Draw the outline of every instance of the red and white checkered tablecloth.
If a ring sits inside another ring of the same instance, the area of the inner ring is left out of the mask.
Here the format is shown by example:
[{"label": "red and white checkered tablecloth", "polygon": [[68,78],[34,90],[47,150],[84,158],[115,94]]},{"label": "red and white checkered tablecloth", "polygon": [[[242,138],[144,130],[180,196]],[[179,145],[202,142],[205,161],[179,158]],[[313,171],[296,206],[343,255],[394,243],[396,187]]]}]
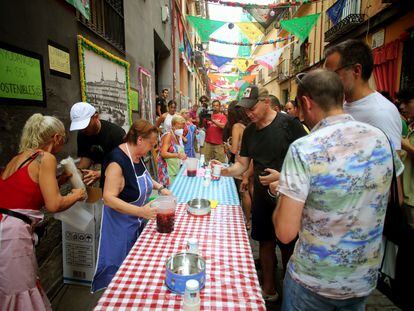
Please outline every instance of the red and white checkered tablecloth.
[{"label": "red and white checkered tablecloth", "polygon": [[103,295],[100,299],[95,310],[178,310],[182,308],[182,296],[171,292],[164,284],[165,276],[165,265],[167,260],[171,255],[183,251],[186,246],[186,240],[191,237],[197,238],[199,242],[199,248],[206,263],[206,277],[205,288],[200,291],[201,303],[201,310],[266,310],[265,304],[262,298],[247,233],[245,227],[241,207],[232,205],[220,205],[213,209],[210,216],[193,216],[187,213],[184,204],[179,204],[176,211],[175,226],[173,233],[167,234],[157,233],[155,221],[150,221],[132,249]]}]

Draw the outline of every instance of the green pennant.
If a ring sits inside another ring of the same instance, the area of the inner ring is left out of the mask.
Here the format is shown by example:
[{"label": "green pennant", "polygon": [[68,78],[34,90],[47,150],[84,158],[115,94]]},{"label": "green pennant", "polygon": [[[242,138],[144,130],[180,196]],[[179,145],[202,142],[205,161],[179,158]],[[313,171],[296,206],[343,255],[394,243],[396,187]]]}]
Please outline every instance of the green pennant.
[{"label": "green pennant", "polygon": [[240,101],[240,100],[243,96],[243,94],[245,90],[250,84],[246,82],[239,88],[238,96],[237,94],[237,100]]},{"label": "green pennant", "polygon": [[223,76],[223,78],[224,78],[231,84],[238,80],[239,80],[240,77],[238,76]]},{"label": "green pennant", "polygon": [[281,28],[293,34],[299,38],[303,43],[309,35],[309,34],[312,28],[315,24],[321,13],[317,13],[317,14],[308,15],[303,17],[298,18],[294,18],[290,20],[281,20],[280,22]]},{"label": "green pennant", "polygon": [[192,16],[188,15],[187,18],[191,25],[192,25],[199,35],[202,41],[205,42],[209,41],[209,36],[226,23],[224,22],[206,19],[194,16]]},{"label": "green pennant", "polygon": [[89,0],[83,0],[85,1],[79,0],[66,0],[66,2],[67,2],[73,6],[88,20],[90,19],[90,5]]},{"label": "green pennant", "polygon": [[[238,50],[238,57],[245,58],[249,58],[251,55],[251,47],[249,46],[240,46]],[[245,43],[249,43],[249,42],[248,38],[247,38],[241,34],[240,33],[240,38],[241,42]]]}]

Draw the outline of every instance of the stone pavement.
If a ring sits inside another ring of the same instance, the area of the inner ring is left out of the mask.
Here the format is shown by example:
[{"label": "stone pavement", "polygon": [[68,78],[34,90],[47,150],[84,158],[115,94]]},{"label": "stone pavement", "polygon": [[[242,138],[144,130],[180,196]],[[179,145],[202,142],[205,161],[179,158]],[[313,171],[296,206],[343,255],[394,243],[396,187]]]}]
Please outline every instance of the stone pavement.
[{"label": "stone pavement", "polygon": [[[80,311],[86,311],[93,310],[103,292],[92,294],[89,291],[89,287],[74,285],[64,285],[58,293],[52,300],[52,304],[53,310],[60,311],[71,311],[75,310]],[[387,297],[377,290],[375,290],[368,299],[366,311],[388,311],[401,310],[393,304]],[[272,311],[278,311],[281,307],[281,300],[271,303],[266,303],[267,310]],[[276,273],[278,282],[277,285],[277,290],[281,296],[282,291],[282,285],[281,278],[282,272],[279,268]],[[251,244],[254,257],[256,260],[258,257],[258,243],[252,240],[251,239]],[[278,258],[281,258],[278,249],[277,250],[277,254]],[[258,274],[260,280],[261,272],[259,269]]]}]

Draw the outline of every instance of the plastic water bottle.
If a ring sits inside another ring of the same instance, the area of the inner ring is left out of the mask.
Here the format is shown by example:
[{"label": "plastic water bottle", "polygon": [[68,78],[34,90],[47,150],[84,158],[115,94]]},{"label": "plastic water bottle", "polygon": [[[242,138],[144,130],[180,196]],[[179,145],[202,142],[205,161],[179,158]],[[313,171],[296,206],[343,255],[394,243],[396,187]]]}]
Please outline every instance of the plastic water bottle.
[{"label": "plastic water bottle", "polygon": [[186,282],[186,286],[184,295],[183,304],[183,310],[186,311],[199,311],[201,302],[200,298],[199,287],[199,283],[197,280],[191,279]]},{"label": "plastic water bottle", "polygon": [[200,253],[198,244],[198,240],[195,238],[190,238],[187,240],[187,244],[186,251],[189,253],[191,253],[199,255]]},{"label": "plastic water bottle", "polygon": [[199,163],[200,167],[204,167],[205,165],[205,155],[203,154],[200,155]]},{"label": "plastic water bottle", "polygon": [[211,170],[212,169],[208,168],[205,170],[204,185],[206,187],[208,187],[210,185],[211,181]]}]

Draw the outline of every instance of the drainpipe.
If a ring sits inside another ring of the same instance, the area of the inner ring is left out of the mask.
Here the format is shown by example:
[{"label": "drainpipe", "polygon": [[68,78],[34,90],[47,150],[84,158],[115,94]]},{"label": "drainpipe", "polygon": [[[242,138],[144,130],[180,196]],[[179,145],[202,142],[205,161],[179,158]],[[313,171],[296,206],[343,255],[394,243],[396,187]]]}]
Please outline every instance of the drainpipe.
[{"label": "drainpipe", "polygon": [[175,35],[176,27],[175,28],[176,13],[175,0],[171,0],[171,10],[172,14],[171,23],[171,32],[172,32],[171,36],[172,40],[171,44],[173,60],[173,82],[172,91],[173,95],[172,98],[175,102],[176,96],[176,39]]},{"label": "drainpipe", "polygon": [[[322,41],[323,36],[323,32],[325,24],[325,19],[324,21],[325,14],[322,13],[321,16],[321,20],[320,37],[320,46],[319,57],[319,61],[322,60],[324,53],[323,48],[324,42],[324,38]],[[322,1],[321,4],[321,12],[324,12],[324,1]]]},{"label": "drainpipe", "polygon": [[[313,42],[314,40],[313,53],[313,64],[317,63],[316,62],[316,45],[317,29],[317,22],[314,29],[314,38]],[[315,11],[316,9],[315,13],[318,13],[318,4],[316,1],[315,6]]]}]

